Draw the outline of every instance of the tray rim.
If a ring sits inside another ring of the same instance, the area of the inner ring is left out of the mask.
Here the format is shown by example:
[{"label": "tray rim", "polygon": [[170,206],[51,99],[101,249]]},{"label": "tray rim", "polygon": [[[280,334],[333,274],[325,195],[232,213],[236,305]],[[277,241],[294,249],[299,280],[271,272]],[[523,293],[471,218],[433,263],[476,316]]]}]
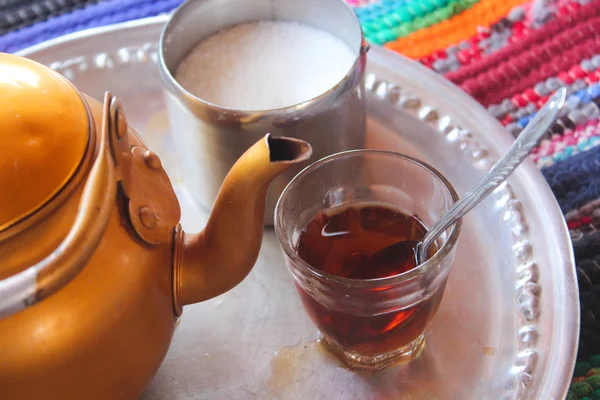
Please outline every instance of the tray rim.
[{"label": "tray rim", "polygon": [[[572,298],[576,306],[573,313],[564,313],[566,328],[575,328],[574,340],[570,342],[569,347],[560,349],[568,355],[561,365],[553,367],[555,374],[565,378],[563,383],[559,382],[549,383],[555,388],[550,392],[554,395],[565,397],[570,385],[570,379],[575,363],[579,340],[580,325],[579,306],[579,294],[576,276],[574,253],[566,223],[557,201],[547,182],[537,167],[527,160],[517,171],[524,184],[533,185],[543,198],[539,199],[552,224],[554,235],[560,245],[559,252],[565,257],[559,262],[562,268],[559,272],[563,273],[566,295],[578,294]],[[378,57],[389,58],[393,62],[406,64],[419,74],[426,76],[434,82],[452,91],[459,100],[469,105],[469,112],[477,114],[487,120],[489,131],[482,132],[480,136],[493,136],[494,140],[485,144],[499,155],[512,143],[512,137],[486,109],[458,87],[438,74],[402,55],[388,51],[379,46],[371,45],[379,52]],[[46,41],[21,50],[14,54],[27,57],[33,56],[37,53],[65,43],[116,31],[141,29],[146,26],[162,25],[170,18],[169,14],[162,15],[107,25],[75,32]],[[424,122],[428,122],[427,115],[422,115],[420,107],[411,113]],[[568,289],[574,289],[575,293],[570,293]],[[547,384],[543,382],[542,387]]]}]

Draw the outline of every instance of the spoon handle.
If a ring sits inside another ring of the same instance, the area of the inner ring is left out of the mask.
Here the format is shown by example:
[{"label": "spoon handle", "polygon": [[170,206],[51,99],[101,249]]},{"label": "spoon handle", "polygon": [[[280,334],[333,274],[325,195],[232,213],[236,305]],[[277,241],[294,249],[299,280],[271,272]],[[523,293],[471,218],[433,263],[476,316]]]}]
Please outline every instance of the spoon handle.
[{"label": "spoon handle", "polygon": [[474,188],[453,205],[435,225],[426,233],[418,253],[420,263],[426,260],[427,251],[430,246],[439,236],[501,184],[529,154],[538,143],[541,138],[554,122],[565,101],[566,95],[566,90],[564,87],[557,90],[541,109],[537,113],[502,157],[496,163],[489,172],[480,179]]}]

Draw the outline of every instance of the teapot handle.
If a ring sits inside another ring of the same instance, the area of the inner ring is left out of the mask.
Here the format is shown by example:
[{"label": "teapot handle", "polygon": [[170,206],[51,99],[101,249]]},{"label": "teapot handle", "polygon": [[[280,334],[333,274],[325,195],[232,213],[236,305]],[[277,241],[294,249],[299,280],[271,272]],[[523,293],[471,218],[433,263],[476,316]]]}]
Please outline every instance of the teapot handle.
[{"label": "teapot handle", "polygon": [[107,92],[104,100],[102,127],[98,153],[84,187],[73,226],[61,244],[48,256],[36,264],[12,276],[0,281],[0,318],[8,316],[33,305],[48,297],[69,283],[85,266],[98,246],[107,225],[117,191],[117,180],[115,162],[111,152],[113,141],[127,141],[127,134],[119,133],[118,111],[114,104],[116,100]]}]

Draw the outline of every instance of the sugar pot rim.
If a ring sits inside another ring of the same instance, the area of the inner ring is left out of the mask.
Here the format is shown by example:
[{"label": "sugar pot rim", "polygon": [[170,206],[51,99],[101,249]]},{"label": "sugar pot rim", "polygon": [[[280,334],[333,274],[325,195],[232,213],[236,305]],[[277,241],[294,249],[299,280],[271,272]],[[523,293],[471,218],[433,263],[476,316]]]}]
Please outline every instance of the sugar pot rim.
[{"label": "sugar pot rim", "polygon": [[[366,67],[366,54],[370,48],[363,35],[362,28],[351,7],[344,0],[328,0],[337,7],[342,7],[348,15],[348,23],[353,31],[351,35],[356,35],[357,48],[350,46],[352,51],[357,54],[354,62],[346,74],[336,85],[317,96],[304,102],[285,107],[265,110],[242,110],[221,106],[200,98],[184,88],[175,78],[173,71],[181,60],[194,46],[175,52],[184,54],[174,57],[170,55],[169,46],[174,47],[178,45],[177,37],[186,36],[187,32],[186,27],[192,24],[187,24],[186,17],[192,14],[194,9],[204,6],[213,0],[187,0],[176,9],[163,27],[159,41],[158,52],[158,62],[161,79],[166,90],[178,98],[192,109],[218,115],[231,115],[243,122],[250,122],[262,117],[276,118],[291,115],[299,116],[316,108],[324,106],[360,82]],[[235,23],[223,23],[220,29],[234,26],[241,23],[268,19],[264,18],[252,19]],[[202,37],[195,40],[195,44],[201,41]],[[269,18],[273,20],[283,20],[278,18]],[[272,1],[271,6],[276,3]],[[208,34],[216,33],[218,30]]]}]

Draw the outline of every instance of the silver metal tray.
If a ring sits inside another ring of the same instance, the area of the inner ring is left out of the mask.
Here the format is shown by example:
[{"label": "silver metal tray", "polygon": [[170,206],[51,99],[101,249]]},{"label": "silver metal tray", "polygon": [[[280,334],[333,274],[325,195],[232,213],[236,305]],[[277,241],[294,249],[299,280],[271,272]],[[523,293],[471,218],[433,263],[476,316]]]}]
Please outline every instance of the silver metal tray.
[{"label": "silver metal tray", "polygon": [[[143,399],[455,399],[565,399],[575,359],[579,329],[579,305],[572,250],[563,217],[543,177],[530,162],[525,164],[504,185],[466,217],[454,266],[440,310],[427,331],[427,348],[418,360],[408,365],[396,366],[378,374],[353,373],[343,368],[316,343],[317,333],[298,301],[272,230],[266,232],[258,264],[246,280],[229,293],[202,304],[186,307],[163,365],[143,395]],[[480,105],[438,75],[409,60],[376,47],[370,51],[367,79],[369,124],[368,147],[400,151],[423,159],[441,170],[463,194],[508,146],[512,139]],[[20,53],[51,66],[88,94],[100,99],[106,89],[121,97],[130,122],[143,135],[148,145],[160,154],[176,187],[182,207],[183,225],[187,231],[200,230],[207,218],[206,212],[193,204],[179,180],[175,156],[171,152],[160,81],[155,63],[160,30],[167,17],[163,16],[76,33],[25,50]]]}]

